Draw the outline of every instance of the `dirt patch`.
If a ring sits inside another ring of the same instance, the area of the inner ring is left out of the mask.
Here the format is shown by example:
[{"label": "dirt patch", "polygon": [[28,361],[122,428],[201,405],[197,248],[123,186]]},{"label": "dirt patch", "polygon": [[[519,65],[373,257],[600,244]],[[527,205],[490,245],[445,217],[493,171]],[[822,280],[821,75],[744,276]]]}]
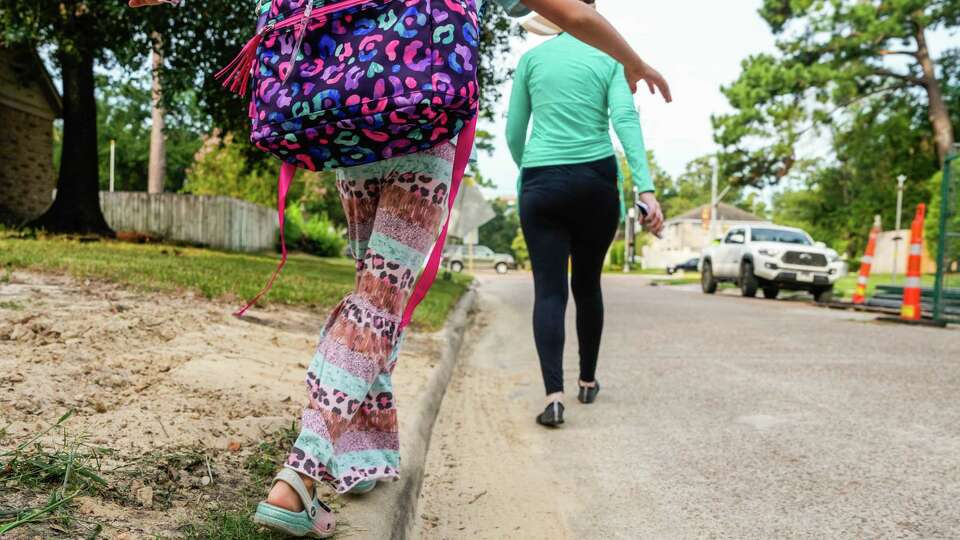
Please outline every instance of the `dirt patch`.
[{"label": "dirt patch", "polygon": [[[287,308],[260,310],[242,321],[231,316],[232,305],[211,302],[189,294],[171,296],[137,293],[109,283],[77,281],[66,277],[16,272],[0,288],[0,427],[1,453],[44,429],[70,409],[75,413],[63,426],[91,452],[107,485],[95,494],[73,499],[73,513],[80,521],[37,524],[13,530],[11,538],[84,538],[102,526],[101,538],[182,537],[185,524],[199,521],[206,512],[259,497],[270,471],[283,457],[293,421],[304,407],[303,375],[312,355],[323,314]],[[0,512],[43,504],[51,489],[20,490],[0,482]],[[429,369],[431,337],[411,336],[404,359],[406,379],[417,379],[419,371]],[[53,431],[44,441],[55,446],[62,435]]]}]

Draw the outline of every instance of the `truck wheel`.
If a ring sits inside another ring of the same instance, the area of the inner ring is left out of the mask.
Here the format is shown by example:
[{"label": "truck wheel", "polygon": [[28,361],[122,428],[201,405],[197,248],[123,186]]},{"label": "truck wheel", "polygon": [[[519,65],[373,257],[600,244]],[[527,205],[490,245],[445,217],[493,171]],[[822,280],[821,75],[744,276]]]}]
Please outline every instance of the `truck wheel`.
[{"label": "truck wheel", "polygon": [[705,261],[703,264],[703,270],[701,276],[701,281],[702,289],[705,294],[714,294],[718,288],[718,283],[713,274],[712,269],[712,265],[710,261]]},{"label": "truck wheel", "polygon": [[509,269],[507,264],[502,262],[495,265],[495,269],[497,273],[503,275],[507,274]]},{"label": "truck wheel", "polygon": [[763,289],[763,294],[765,298],[770,299],[776,299],[780,293],[780,289],[777,287],[767,287]]},{"label": "truck wheel", "polygon": [[741,266],[740,283],[741,292],[744,297],[754,298],[759,290],[759,284],[754,272],[753,262],[749,261],[744,261]]},{"label": "truck wheel", "polygon": [[815,301],[819,303],[825,303],[830,302],[833,298],[833,287],[820,288],[817,288],[812,291]]},{"label": "truck wheel", "polygon": [[455,261],[451,263],[450,267],[451,271],[455,272],[456,273],[460,273],[463,271],[464,267],[463,263],[459,261]]}]

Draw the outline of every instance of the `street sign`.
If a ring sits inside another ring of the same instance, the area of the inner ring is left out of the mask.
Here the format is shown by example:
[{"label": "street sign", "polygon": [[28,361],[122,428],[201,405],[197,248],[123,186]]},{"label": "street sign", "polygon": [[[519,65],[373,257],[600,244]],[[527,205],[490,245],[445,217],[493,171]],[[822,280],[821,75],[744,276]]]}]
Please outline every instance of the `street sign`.
[{"label": "street sign", "polygon": [[449,234],[463,239],[470,233],[496,217],[496,213],[486,199],[477,185],[466,183],[462,186],[453,210]]}]

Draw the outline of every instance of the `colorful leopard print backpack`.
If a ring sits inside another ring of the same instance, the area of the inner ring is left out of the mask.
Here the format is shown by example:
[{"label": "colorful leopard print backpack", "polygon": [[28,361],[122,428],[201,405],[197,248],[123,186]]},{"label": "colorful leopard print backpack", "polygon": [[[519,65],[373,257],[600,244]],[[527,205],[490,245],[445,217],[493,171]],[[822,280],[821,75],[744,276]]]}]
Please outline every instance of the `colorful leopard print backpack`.
[{"label": "colorful leopard print backpack", "polygon": [[[472,149],[479,96],[477,77],[479,30],[476,0],[259,0],[257,31],[234,61],[216,75],[227,88],[242,95],[252,86],[253,95],[248,109],[252,124],[251,142],[282,160],[278,205],[282,250],[282,261],[265,288],[240,312],[240,316],[269,290],[288,257],[282,231],[286,194],[297,168],[319,171],[365,164],[426,150],[459,136],[450,201],[452,206]],[[426,287],[417,287],[410,303],[414,308],[435,278],[447,224],[420,280]]]}]

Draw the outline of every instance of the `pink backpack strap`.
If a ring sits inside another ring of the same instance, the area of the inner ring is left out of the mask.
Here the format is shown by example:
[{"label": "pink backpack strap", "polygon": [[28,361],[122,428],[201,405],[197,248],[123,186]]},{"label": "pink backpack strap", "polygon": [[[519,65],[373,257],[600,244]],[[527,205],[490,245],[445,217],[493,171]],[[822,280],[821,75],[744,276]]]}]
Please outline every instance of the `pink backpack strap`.
[{"label": "pink backpack strap", "polygon": [[241,317],[263,296],[268,293],[286,263],[288,255],[284,233],[286,201],[287,195],[297,170],[296,166],[285,162],[281,168],[278,184],[278,217],[281,245],[281,261],[266,285],[246,306],[234,313],[235,316]]},{"label": "pink backpack strap", "polygon": [[440,234],[427,261],[426,266],[417,282],[405,309],[400,327],[401,331],[409,325],[415,310],[428,293],[434,282],[440,266],[451,214],[473,149],[477,124],[477,115],[460,132],[458,139],[451,183],[448,200],[448,213]]}]

